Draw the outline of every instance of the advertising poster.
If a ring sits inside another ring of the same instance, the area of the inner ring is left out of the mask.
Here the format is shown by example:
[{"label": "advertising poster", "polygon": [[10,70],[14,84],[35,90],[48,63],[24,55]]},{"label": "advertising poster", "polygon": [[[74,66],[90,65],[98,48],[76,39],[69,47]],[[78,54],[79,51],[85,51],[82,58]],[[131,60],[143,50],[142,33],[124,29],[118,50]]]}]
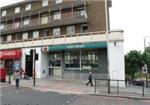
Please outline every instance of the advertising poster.
[{"label": "advertising poster", "polygon": [[16,70],[20,70],[21,64],[21,62],[19,61],[15,61],[14,64],[14,68],[15,72]]}]

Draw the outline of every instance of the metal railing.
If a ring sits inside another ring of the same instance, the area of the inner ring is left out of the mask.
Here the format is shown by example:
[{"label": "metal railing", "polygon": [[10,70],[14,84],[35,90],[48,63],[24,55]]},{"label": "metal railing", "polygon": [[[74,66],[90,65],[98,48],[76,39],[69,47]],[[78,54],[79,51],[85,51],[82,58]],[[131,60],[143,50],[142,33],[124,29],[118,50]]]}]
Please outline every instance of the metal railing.
[{"label": "metal railing", "polygon": [[51,23],[61,22],[70,21],[74,20],[87,19],[86,13],[83,17],[82,15],[81,17],[80,12],[69,12],[71,13],[66,13],[60,14],[60,18],[56,19],[55,20],[55,16],[49,16],[45,17],[48,19],[44,20],[44,18],[42,21],[42,17],[34,19],[29,20],[29,24],[27,24],[25,25],[23,21],[17,22],[15,24],[15,22],[11,24],[8,24],[4,26],[4,29],[1,29],[1,32],[7,31],[20,29],[23,28],[27,28],[36,26],[41,25],[49,24],[49,23],[53,24]]},{"label": "metal railing", "polygon": [[22,39],[18,40],[6,41],[1,42],[1,44],[5,44],[14,43],[22,42],[33,41],[39,40],[50,39],[62,38],[73,37],[85,36],[94,35],[104,34],[107,32],[105,31],[100,31],[96,32],[90,32],[82,33],[68,34],[56,36],[51,35],[43,37],[34,38]]},{"label": "metal railing", "polygon": [[147,88],[146,85],[146,81],[143,80],[139,81],[132,80],[132,81],[121,80],[105,79],[95,79],[95,87],[94,92],[100,94],[109,94],[116,95],[131,96],[136,96],[149,97],[150,99],[150,81],[148,81],[149,86]]}]

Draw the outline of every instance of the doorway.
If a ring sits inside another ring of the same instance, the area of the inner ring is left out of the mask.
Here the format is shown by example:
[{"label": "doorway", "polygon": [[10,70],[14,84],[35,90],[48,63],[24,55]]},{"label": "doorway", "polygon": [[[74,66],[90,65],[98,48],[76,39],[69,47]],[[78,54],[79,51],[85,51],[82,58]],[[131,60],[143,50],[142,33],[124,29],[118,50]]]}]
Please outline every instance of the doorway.
[{"label": "doorway", "polygon": [[32,77],[32,72],[33,72],[32,68],[33,66],[33,62],[30,56],[31,55],[26,55],[25,59],[26,57],[25,61],[26,59],[25,65],[25,69],[26,75],[29,75],[27,76]]},{"label": "doorway", "polygon": [[8,75],[10,73],[12,75],[14,71],[13,70],[13,65],[14,67],[13,60],[14,59],[7,59],[6,61],[5,59],[4,67],[6,68],[7,72]]}]

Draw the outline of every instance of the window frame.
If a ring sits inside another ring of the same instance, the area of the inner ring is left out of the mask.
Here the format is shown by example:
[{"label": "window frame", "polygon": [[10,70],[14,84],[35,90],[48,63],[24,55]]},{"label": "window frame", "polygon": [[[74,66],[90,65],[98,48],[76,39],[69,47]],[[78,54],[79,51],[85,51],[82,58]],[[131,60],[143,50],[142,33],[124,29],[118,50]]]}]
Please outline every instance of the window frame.
[{"label": "window frame", "polygon": [[24,40],[28,39],[28,32],[24,32],[26,33],[22,33],[22,39]]},{"label": "window frame", "polygon": [[[73,26],[67,26],[67,35],[74,34],[75,34],[75,25],[71,25]],[[73,28],[73,32],[72,30]]]},{"label": "window frame", "polygon": [[8,43],[10,41],[12,41],[12,35],[7,35],[7,39]]},{"label": "window frame", "polygon": [[7,10],[2,10],[2,16],[6,16],[7,14]]},{"label": "window frame", "polygon": [[25,11],[27,11],[31,10],[31,4],[26,4],[25,7]]},{"label": "window frame", "polygon": [[82,9],[84,10],[80,10],[80,16],[83,17],[87,18],[87,15],[86,10]]},{"label": "window frame", "polygon": [[15,9],[15,13],[20,13],[20,7],[16,7]]},{"label": "window frame", "polygon": [[33,31],[33,38],[38,38],[39,36],[39,31]]},{"label": "window frame", "polygon": [[58,12],[54,12],[54,20],[60,20],[61,18],[61,14],[59,10]]},{"label": "window frame", "polygon": [[0,23],[0,30],[4,30],[5,28],[5,23]]},{"label": "window frame", "polygon": [[29,25],[30,23],[30,18],[25,18],[24,17],[23,22],[24,27],[25,25]]},{"label": "window frame", "polygon": [[[81,29],[81,33],[82,33],[88,32],[88,24],[82,24],[81,27],[80,31]],[[83,31],[83,27],[87,27],[87,30],[85,31]]]},{"label": "window frame", "polygon": [[41,19],[41,24],[47,24],[48,22],[48,16],[42,16]]},{"label": "window frame", "polygon": [[14,25],[15,28],[19,28],[20,23],[19,25],[20,22],[15,22]]},{"label": "window frame", "polygon": [[42,0],[42,7],[48,6],[49,4],[49,0]]},{"label": "window frame", "polygon": [[[53,31],[53,36],[60,36],[61,34],[61,28],[60,27],[58,28],[54,28]],[[58,33],[60,34],[57,34]]]},{"label": "window frame", "polygon": [[55,0],[55,4],[58,4],[63,2],[63,0]]}]

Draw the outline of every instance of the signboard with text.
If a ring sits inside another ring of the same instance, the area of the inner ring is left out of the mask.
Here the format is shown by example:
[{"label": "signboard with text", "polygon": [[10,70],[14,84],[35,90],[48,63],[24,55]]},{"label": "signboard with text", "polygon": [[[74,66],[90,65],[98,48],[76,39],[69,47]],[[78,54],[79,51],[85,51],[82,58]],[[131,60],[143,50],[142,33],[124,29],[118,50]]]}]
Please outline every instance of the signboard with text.
[{"label": "signboard with text", "polygon": [[4,51],[0,51],[0,59],[9,59],[20,58],[21,56],[21,50],[2,50]]}]

